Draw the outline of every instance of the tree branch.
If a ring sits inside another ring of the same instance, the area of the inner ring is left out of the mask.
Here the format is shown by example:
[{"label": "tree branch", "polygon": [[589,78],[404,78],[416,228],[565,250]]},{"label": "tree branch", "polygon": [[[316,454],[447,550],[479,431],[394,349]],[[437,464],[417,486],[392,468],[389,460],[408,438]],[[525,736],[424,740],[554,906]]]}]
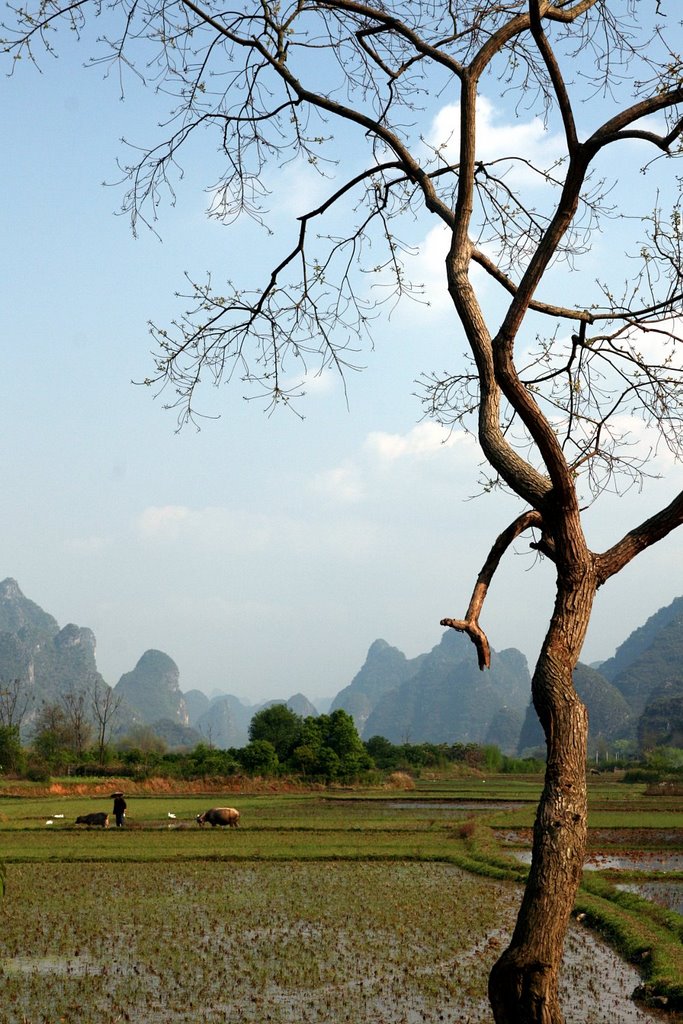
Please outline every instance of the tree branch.
[{"label": "tree branch", "polygon": [[596,557],[598,584],[600,586],[626,566],[637,554],[661,540],[675,529],[683,524],[683,490],[670,502],[670,504],[629,532],[618,542],[605,552]]},{"label": "tree branch", "polygon": [[521,515],[504,531],[497,538],[478,576],[464,621],[447,618],[440,620],[441,625],[466,633],[470,638],[477,649],[479,668],[483,670],[490,667],[490,648],[486,634],[479,625],[479,616],[492,579],[503,555],[512,542],[523,532],[531,528],[542,528],[543,522],[541,514],[535,510],[529,510]]}]

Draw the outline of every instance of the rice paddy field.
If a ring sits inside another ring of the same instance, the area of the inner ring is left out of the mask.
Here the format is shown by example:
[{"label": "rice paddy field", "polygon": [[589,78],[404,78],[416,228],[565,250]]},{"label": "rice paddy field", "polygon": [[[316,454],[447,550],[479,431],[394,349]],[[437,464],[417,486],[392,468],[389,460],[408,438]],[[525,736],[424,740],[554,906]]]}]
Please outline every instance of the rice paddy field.
[{"label": "rice paddy field", "polygon": [[[486,997],[487,973],[509,938],[522,891],[539,778],[489,777],[446,781],[423,780],[413,789],[215,793],[129,792],[126,828],[98,829],[75,824],[76,816],[111,808],[112,781],[88,787],[66,783],[42,790],[0,784],[0,857],[6,865],[6,894],[0,910],[0,1024],[190,1024],[221,1021],[231,1024],[481,1024],[492,1020]],[[682,1020],[683,994],[683,810],[680,799],[601,778],[591,783],[591,839],[586,871],[566,949],[562,994],[567,1024],[635,1024]],[[199,828],[194,817],[209,806],[235,806],[242,812],[240,829]],[[630,998],[637,987],[647,1000]]]}]

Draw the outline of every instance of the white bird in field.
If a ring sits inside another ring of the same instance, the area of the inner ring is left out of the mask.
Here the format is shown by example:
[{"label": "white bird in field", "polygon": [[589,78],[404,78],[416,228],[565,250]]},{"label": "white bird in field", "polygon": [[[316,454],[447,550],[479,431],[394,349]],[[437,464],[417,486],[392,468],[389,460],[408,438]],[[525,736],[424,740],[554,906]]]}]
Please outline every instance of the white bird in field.
[{"label": "white bird in field", "polygon": [[53,820],[51,819],[49,819],[44,823],[48,826],[54,824]]},{"label": "white bird in field", "polygon": [[56,818],[64,818],[64,814],[54,814],[53,817]]},{"label": "white bird in field", "polygon": [[176,816],[174,813],[168,812],[167,813],[168,817],[175,820]]}]

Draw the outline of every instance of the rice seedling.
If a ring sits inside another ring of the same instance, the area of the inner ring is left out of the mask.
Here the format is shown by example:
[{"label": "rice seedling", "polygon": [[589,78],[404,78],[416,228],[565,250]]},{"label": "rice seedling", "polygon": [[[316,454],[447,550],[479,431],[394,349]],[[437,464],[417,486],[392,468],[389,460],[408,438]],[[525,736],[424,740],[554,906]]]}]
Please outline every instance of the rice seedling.
[{"label": "rice seedling", "polygon": [[[74,825],[77,815],[110,804],[83,796],[2,800],[0,837],[7,866],[7,892],[0,941],[0,971],[3,981],[2,1022],[84,1024],[132,1020],[142,1024],[196,1024],[196,1020],[252,1024],[368,1024],[478,1024],[491,1019],[486,1000],[487,972],[508,939],[526,868],[514,860],[491,822],[502,819],[510,836],[516,810],[491,809],[504,792],[520,797],[520,784],[490,786],[497,796],[481,812],[454,787],[417,788],[409,794],[325,793],[211,795],[137,796],[129,800],[130,819],[125,829],[89,829]],[[622,976],[604,948],[593,945],[584,921],[574,934],[564,982],[573,1022],[603,1024],[608,1017],[627,1024],[652,1020],[627,999],[639,979],[632,970]],[[638,964],[653,992],[675,997],[681,967],[671,940],[681,941],[669,911],[651,912],[639,898],[619,890],[602,871],[594,888],[584,894],[596,927],[616,914],[623,931],[632,917],[646,937],[652,964]],[[243,826],[237,830],[201,829],[193,822],[197,812],[226,803],[239,806]],[[620,1017],[610,1016],[617,996],[605,983],[604,972],[619,979]],[[632,834],[646,844],[649,831],[641,825]],[[605,1015],[602,992],[609,992],[610,1015]],[[644,811],[642,796],[633,808],[636,818]],[[669,829],[673,849],[681,838]],[[618,945],[617,929],[607,930]]]}]

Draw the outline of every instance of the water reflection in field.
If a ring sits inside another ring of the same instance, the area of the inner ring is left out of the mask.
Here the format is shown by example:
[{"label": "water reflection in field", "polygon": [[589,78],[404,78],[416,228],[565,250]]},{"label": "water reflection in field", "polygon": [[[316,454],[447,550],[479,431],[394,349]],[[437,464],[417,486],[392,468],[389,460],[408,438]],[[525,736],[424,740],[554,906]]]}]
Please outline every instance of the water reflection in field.
[{"label": "water reflection in field", "polygon": [[455,801],[443,802],[412,800],[414,801],[387,801],[385,806],[401,810],[411,810],[415,809],[428,810],[460,811],[464,810],[485,812],[489,811],[520,809],[529,805],[522,801],[482,801],[476,800],[456,802]]},{"label": "water reflection in field", "polygon": [[658,881],[635,883],[625,883],[617,885],[618,889],[636,894],[667,909],[683,915],[683,882],[676,880],[658,880]]},{"label": "water reflection in field", "polygon": [[[585,868],[595,870],[652,871],[679,872],[683,871],[683,854],[663,852],[641,851],[636,853],[615,855],[606,853],[591,853],[587,855],[584,864]],[[523,863],[531,864],[531,850],[514,850],[514,856]]]},{"label": "water reflection in field", "polygon": [[[382,1024],[481,1024],[492,1019],[486,997],[486,975],[510,937],[520,897],[519,887],[469,876],[452,866],[420,863],[208,863],[160,864],[70,864],[10,865],[9,906],[0,942],[3,1006],[11,1009],[7,1021],[65,1020],[70,1024],[113,1024],[128,1019],[143,1024],[215,1024],[238,1020],[242,1024],[336,1024],[340,1021]],[[583,928],[573,924],[562,975],[562,1002],[571,1024],[653,1024],[658,1019],[629,998],[640,979],[636,971]]]}]

